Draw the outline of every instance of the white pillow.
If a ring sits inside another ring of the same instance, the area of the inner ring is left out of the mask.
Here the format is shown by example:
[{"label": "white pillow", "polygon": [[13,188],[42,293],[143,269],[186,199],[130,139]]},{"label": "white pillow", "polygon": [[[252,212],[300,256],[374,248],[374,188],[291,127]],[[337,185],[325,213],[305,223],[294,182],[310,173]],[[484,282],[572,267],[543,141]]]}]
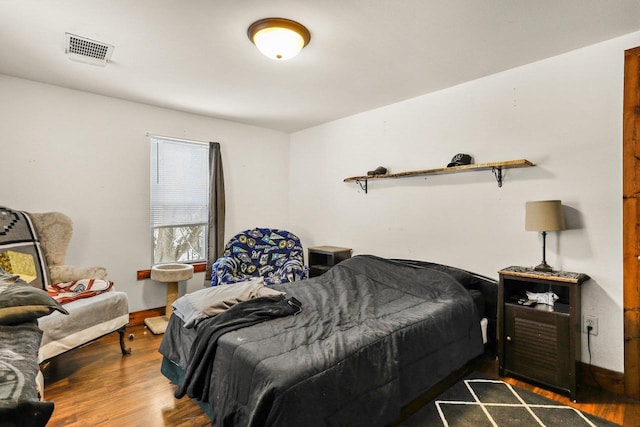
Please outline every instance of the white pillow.
[{"label": "white pillow", "polygon": [[265,285],[263,278],[259,277],[236,283],[220,285],[204,289],[187,294],[179,298],[173,303],[174,313],[185,322],[184,327],[191,328],[205,318],[219,314],[237,303],[259,297],[280,295],[285,293],[270,288]]}]

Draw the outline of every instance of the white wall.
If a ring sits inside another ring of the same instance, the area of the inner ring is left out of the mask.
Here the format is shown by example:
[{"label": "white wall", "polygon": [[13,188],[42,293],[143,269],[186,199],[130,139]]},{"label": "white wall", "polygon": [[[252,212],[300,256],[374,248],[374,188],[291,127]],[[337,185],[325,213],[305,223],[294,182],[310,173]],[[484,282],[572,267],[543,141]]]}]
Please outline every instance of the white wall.
[{"label": "white wall", "polygon": [[[598,316],[600,333],[592,339],[592,363],[611,370],[623,371],[621,182],[623,63],[623,50],[640,45],[640,32],[614,40],[300,132],[289,136],[280,132],[70,90],[0,75],[2,138],[0,142],[0,205],[34,212],[63,211],[74,219],[74,234],[66,261],[78,266],[105,265],[118,289],[128,292],[131,312],[164,305],[165,287],[150,280],[136,281],[135,272],[150,267],[149,206],[149,142],[145,133],[221,143],[227,192],[227,238],[235,231],[258,225],[288,227],[301,237],[305,247],[322,244],[352,247],[354,252],[428,260],[455,265],[496,278],[498,269],[511,265],[536,265],[541,259],[541,237],[524,230],[524,205],[527,200],[562,199],[570,230],[548,235],[547,261],[556,268],[588,273],[593,279],[583,285],[583,313]],[[458,152],[472,153],[477,163],[525,158],[537,165],[532,168],[506,170],[504,186],[499,189],[490,171],[370,182],[368,194],[342,179],[385,165],[391,172],[442,167]],[[189,291],[200,288],[204,275],[198,273],[187,285]],[[581,360],[588,361],[585,338]]]},{"label": "white wall", "polygon": [[[611,370],[623,372],[622,261],[621,179],[623,68],[625,49],[640,45],[640,32],[430,94],[295,133],[290,139],[291,228],[299,234],[306,246],[326,244],[353,248],[355,254],[370,253],[388,257],[411,258],[456,265],[497,279],[497,270],[512,265],[534,266],[541,261],[541,237],[524,229],[524,205],[529,200],[561,199],[565,207],[569,230],[547,236],[547,261],[557,269],[587,273],[593,278],[582,286],[583,312],[599,318],[599,335],[592,338],[592,363]],[[476,163],[521,159],[531,160],[536,167],[505,170],[504,187],[498,188],[491,171],[374,181],[370,181],[367,195],[354,183],[343,183],[345,177],[362,175],[382,164],[393,172],[443,167],[459,152],[473,154]],[[584,334],[581,360],[589,361]]]},{"label": "white wall", "polygon": [[[288,224],[288,135],[280,132],[110,98],[0,75],[0,115],[2,126],[0,146],[0,205],[33,212],[62,211],[74,220],[74,233],[67,255],[66,263],[79,266],[104,265],[118,290],[127,292],[131,312],[166,305],[165,285],[151,280],[136,281],[136,271],[151,268],[151,245],[149,215],[150,144],[146,133],[202,141],[216,141],[221,143],[227,198],[227,233],[229,237],[241,229],[266,225],[285,228]],[[181,283],[182,291],[200,289],[204,279],[204,273],[198,273],[187,283]]]}]

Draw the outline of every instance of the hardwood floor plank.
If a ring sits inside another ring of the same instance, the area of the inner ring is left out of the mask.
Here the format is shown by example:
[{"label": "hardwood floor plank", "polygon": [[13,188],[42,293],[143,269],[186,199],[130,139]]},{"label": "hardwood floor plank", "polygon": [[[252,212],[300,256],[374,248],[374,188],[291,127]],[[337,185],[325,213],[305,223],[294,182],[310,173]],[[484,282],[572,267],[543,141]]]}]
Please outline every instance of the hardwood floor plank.
[{"label": "hardwood floor plank", "polygon": [[[134,339],[126,343],[132,347],[132,354],[123,357],[120,351],[117,334],[112,334],[86,346],[61,355],[46,364],[43,368],[45,379],[45,400],[55,402],[55,409],[47,427],[83,427],[124,426],[157,427],[210,426],[210,421],[197,404],[189,398],[175,399],[174,394],[175,388],[160,372],[161,356],[158,350],[163,335],[154,335],[143,326],[132,326],[126,332],[134,334]],[[640,402],[585,385],[578,389],[578,403],[571,402],[568,397],[512,378],[506,377],[505,381],[548,398],[627,427],[636,427],[640,425]],[[477,368],[484,373],[497,377],[498,371],[496,360],[484,360]]]},{"label": "hardwood floor plank", "polygon": [[112,334],[82,348],[64,354],[52,360],[43,370],[45,378],[45,399],[55,402],[55,410],[47,427],[126,426],[148,427],[153,426],[210,426],[210,421],[197,404],[189,398],[177,400],[173,395],[175,388],[160,372],[161,354],[157,351],[163,335],[153,335],[143,326],[128,327],[127,334],[133,333],[135,338],[127,343],[132,349],[132,354],[123,357],[120,351],[117,334]]}]

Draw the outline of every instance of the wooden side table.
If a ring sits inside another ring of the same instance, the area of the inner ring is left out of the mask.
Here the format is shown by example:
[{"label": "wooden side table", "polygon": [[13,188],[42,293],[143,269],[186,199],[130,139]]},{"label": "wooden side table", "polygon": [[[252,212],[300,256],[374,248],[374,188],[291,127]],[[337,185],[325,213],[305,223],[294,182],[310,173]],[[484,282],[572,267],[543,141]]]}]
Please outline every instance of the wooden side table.
[{"label": "wooden side table", "polygon": [[352,252],[352,248],[347,248],[331,246],[317,246],[308,248],[308,260],[310,268],[309,277],[315,277],[321,275],[340,262],[345,260],[351,257]]},{"label": "wooden side table", "polygon": [[[524,378],[566,392],[572,400],[576,401],[576,355],[580,348],[580,285],[590,277],[585,274],[560,271],[540,272],[531,268],[512,266],[499,271],[500,277],[498,295],[498,349],[499,371],[500,376],[512,375]],[[528,306],[522,304],[527,291],[537,293],[554,292],[559,298],[553,305],[539,304]]]}]

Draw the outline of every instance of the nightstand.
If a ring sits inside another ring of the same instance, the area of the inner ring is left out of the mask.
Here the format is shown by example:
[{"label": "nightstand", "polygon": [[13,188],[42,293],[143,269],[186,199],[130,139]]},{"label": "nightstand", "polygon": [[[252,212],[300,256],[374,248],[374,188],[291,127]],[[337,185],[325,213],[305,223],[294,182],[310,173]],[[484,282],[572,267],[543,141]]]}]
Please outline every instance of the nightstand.
[{"label": "nightstand", "polygon": [[332,246],[317,246],[308,248],[308,261],[310,269],[309,276],[314,277],[321,275],[340,262],[345,260],[351,257],[352,249]]},{"label": "nightstand", "polygon": [[[532,268],[512,266],[499,271],[500,277],[498,295],[498,350],[499,372],[501,376],[516,376],[542,384],[567,393],[574,402],[576,399],[576,355],[580,350],[580,285],[590,277],[584,274],[559,271],[545,272],[536,271]],[[526,291],[537,293],[554,292],[559,298],[553,306],[540,303],[532,307],[521,304],[522,300],[527,298]]]}]

